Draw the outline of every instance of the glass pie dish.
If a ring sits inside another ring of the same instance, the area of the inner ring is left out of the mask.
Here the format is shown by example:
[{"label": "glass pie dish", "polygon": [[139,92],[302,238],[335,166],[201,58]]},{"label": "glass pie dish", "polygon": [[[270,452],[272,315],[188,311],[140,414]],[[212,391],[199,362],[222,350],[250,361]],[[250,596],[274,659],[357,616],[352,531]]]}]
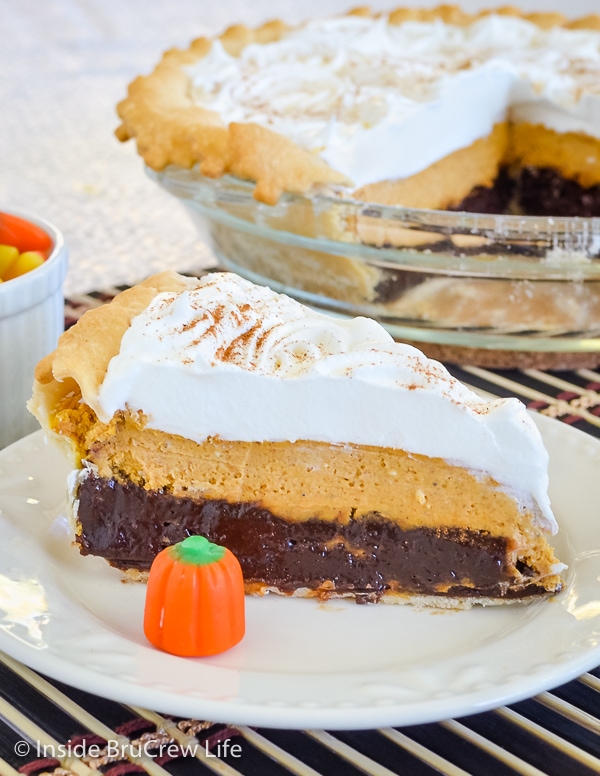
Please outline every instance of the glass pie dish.
[{"label": "glass pie dish", "polygon": [[378,319],[395,338],[416,345],[428,355],[442,360],[501,368],[530,367],[562,369],[600,365],[600,218],[557,218],[511,215],[493,215],[416,209],[359,202],[335,193],[315,192],[311,196],[284,194],[274,207],[254,200],[252,183],[229,177],[214,179],[203,177],[197,170],[171,166],[160,172],[147,169],[148,176],[182,202],[205,236],[221,266],[321,309],[345,315],[363,315]]}]

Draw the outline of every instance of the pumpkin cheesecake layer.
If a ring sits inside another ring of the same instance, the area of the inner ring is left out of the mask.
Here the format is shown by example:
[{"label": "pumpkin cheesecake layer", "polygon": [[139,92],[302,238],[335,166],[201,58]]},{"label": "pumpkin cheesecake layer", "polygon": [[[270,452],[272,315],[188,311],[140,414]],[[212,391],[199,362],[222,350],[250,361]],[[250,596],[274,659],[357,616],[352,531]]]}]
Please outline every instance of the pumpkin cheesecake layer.
[{"label": "pumpkin cheesecake layer", "polygon": [[[273,590],[287,594],[402,600],[444,597],[453,604],[488,603],[559,591],[561,568],[545,537],[557,529],[547,496],[547,458],[537,429],[517,400],[483,401],[452,378],[443,367],[413,348],[395,343],[376,323],[363,319],[346,321],[330,318],[232,275],[218,273],[198,281],[162,274],[107,306],[102,316],[89,314],[61,340],[58,350],[39,366],[31,407],[49,433],[67,449],[75,470],[71,485],[76,540],[83,554],[97,554],[134,576],[145,573],[156,551],[195,532],[229,548],[240,558],[249,593]],[[94,372],[83,363],[90,352],[96,353]]]}]

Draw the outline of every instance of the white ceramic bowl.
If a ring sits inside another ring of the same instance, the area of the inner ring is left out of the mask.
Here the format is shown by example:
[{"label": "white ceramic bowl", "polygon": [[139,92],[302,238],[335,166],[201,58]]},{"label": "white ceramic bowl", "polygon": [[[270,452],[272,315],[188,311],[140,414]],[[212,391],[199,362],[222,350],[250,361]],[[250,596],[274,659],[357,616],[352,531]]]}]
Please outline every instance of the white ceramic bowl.
[{"label": "white ceramic bowl", "polygon": [[55,348],[59,337],[64,329],[64,310],[63,285],[68,263],[68,252],[62,235],[51,223],[27,213],[0,207],[0,212],[7,213],[20,217],[43,229],[52,238],[53,248],[47,260],[39,267],[19,277],[0,284],[0,449],[36,429],[39,423],[27,411],[26,404],[31,395],[34,370],[37,362]]}]

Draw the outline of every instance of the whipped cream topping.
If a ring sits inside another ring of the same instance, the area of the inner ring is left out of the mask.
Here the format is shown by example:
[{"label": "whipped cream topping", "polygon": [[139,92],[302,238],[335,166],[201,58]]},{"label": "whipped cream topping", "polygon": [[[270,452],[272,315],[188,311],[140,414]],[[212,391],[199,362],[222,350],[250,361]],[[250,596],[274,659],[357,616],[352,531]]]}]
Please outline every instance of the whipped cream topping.
[{"label": "whipped cream topping", "polygon": [[214,41],[208,55],[186,69],[195,103],[220,113],[224,122],[254,122],[288,137],[303,147],[320,155],[330,166],[350,178],[356,185],[413,175],[443,157],[488,135],[496,122],[509,118],[541,124],[558,132],[580,132],[600,138],[600,32],[593,30],[543,29],[521,18],[491,14],[463,27],[441,21],[389,24],[387,17],[369,18],[350,16],[320,19],[287,31],[278,42],[247,45],[238,58],[228,54],[219,40]]},{"label": "whipped cream topping", "polygon": [[97,396],[83,396],[104,423],[118,410],[143,411],[150,427],[201,442],[212,436],[235,441],[284,441],[311,440],[337,444],[348,443],[399,448],[489,473],[497,482],[515,492],[525,505],[538,504],[547,528],[557,530],[548,498],[548,458],[539,431],[518,399],[483,400],[452,377],[442,365],[425,357],[418,349],[398,343],[376,322],[366,318],[338,319],[314,311],[289,298],[228,273],[216,273],[191,283],[188,291],[158,294],[149,307],[135,318],[124,335],[119,354],[112,358]]}]

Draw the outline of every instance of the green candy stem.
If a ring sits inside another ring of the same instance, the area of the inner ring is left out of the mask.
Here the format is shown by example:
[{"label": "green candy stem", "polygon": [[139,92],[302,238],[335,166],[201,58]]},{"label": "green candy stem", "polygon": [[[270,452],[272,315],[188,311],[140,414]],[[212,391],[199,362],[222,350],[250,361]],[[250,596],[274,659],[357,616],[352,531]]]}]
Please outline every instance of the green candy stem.
[{"label": "green candy stem", "polygon": [[181,542],[172,546],[171,551],[178,561],[192,565],[201,566],[220,561],[225,554],[225,547],[212,543],[204,537],[196,536],[190,536]]}]

